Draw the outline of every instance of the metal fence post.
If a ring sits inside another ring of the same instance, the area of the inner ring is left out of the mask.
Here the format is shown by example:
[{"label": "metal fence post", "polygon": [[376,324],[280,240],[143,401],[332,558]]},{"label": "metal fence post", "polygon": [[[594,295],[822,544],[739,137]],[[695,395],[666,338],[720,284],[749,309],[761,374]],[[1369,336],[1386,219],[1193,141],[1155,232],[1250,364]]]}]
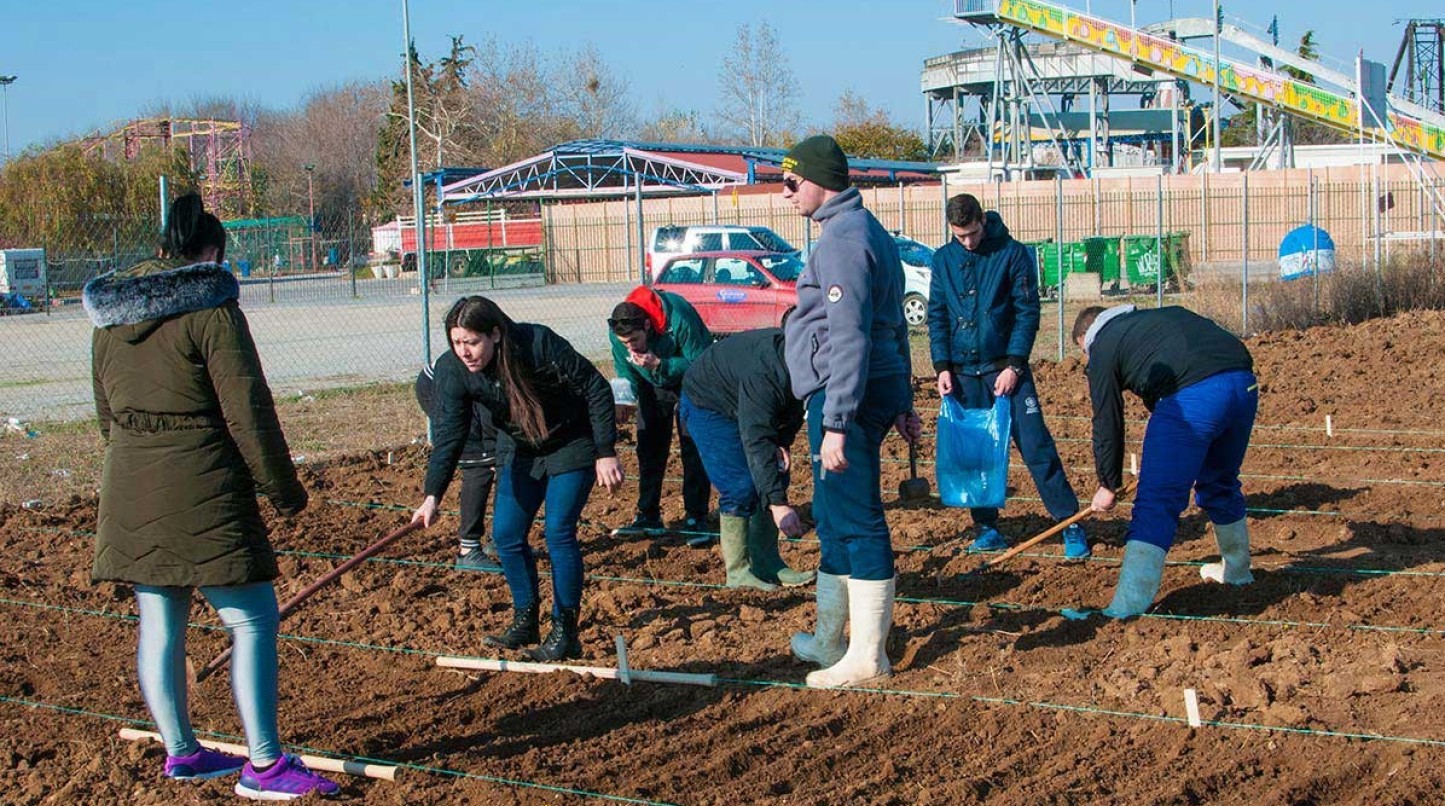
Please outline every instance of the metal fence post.
[{"label": "metal fence post", "polygon": [[1210,258],[1210,234],[1208,210],[1208,196],[1209,176],[1208,172],[1201,172],[1200,177],[1200,227],[1202,236],[1201,257],[1201,262],[1207,263]]},{"label": "metal fence post", "polygon": [[358,298],[356,274],[357,267],[355,257],[356,243],[355,218],[354,213],[348,216],[348,245],[346,261],[347,272],[350,277],[351,295],[353,299]]},{"label": "metal fence post", "polygon": [[940,184],[942,205],[940,207],[940,213],[943,220],[942,236],[938,242],[942,243],[946,243],[950,234],[947,218],[948,186],[948,178],[947,174],[940,174],[941,183]]},{"label": "metal fence post", "polygon": [[1243,238],[1242,299],[1241,335],[1248,335],[1249,331],[1248,321],[1249,309],[1249,262],[1250,252],[1249,227],[1250,223],[1249,204],[1249,193],[1248,172],[1244,172],[1243,177],[1243,199],[1242,222]]},{"label": "metal fence post", "polygon": [[1065,268],[1063,260],[1063,225],[1064,217],[1062,176],[1055,173],[1056,197],[1056,241],[1055,246],[1057,257],[1057,338],[1058,360],[1062,361],[1065,356],[1065,337],[1064,328],[1065,306]]},{"label": "metal fence post", "polygon": [[1156,307],[1162,308],[1164,303],[1165,267],[1163,244],[1164,240],[1163,233],[1164,208],[1162,174],[1156,175],[1156,256],[1157,260],[1156,279]]},{"label": "metal fence post", "polygon": [[1315,191],[1315,182],[1312,167],[1308,172],[1308,217],[1314,242],[1311,263],[1313,267],[1311,271],[1313,290],[1313,311],[1318,314],[1320,303],[1320,274],[1317,263],[1319,243],[1317,217],[1317,199]]},{"label": "metal fence post", "polygon": [[642,181],[639,176],[636,183],[637,227],[637,241],[639,248],[639,278],[641,283],[646,283],[648,273],[645,263],[645,216],[643,202]]}]

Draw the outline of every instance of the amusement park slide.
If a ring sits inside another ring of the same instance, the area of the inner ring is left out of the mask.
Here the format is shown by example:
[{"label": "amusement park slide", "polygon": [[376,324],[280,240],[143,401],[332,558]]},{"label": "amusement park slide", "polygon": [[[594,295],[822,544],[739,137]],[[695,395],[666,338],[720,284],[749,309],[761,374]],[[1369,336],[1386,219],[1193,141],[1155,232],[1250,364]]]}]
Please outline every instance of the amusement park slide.
[{"label": "amusement park slide", "polygon": [[[956,17],[973,22],[998,21],[1134,63],[1139,68],[1211,86],[1215,83],[1216,63],[1214,55],[1173,40],[1151,34],[1043,0],[956,0]],[[1221,57],[1217,63],[1220,92],[1268,105],[1351,134],[1361,133],[1361,106],[1353,95],[1321,88],[1273,71]],[[1363,128],[1365,136],[1378,141],[1392,141],[1405,149],[1439,159],[1445,158],[1445,126],[1402,110],[1397,98],[1390,96],[1385,130],[1377,126],[1372,115]]]}]

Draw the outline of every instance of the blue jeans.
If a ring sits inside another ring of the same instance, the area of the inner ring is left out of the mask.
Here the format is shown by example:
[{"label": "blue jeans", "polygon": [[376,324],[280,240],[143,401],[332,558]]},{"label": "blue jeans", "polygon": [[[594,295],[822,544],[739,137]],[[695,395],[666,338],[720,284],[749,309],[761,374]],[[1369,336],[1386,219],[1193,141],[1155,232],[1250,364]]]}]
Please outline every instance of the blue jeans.
[{"label": "blue jeans", "polygon": [[808,430],[814,482],[813,513],[821,546],[820,570],[825,573],[875,581],[891,579],[895,574],[893,552],[881,496],[881,443],[898,416],[912,410],[912,389],[908,376],[899,375],[869,380],[853,420],[847,429],[844,454],[849,466],[841,473],[823,471],[820,456],[825,390],[816,391],[807,401]]},{"label": "blue jeans", "polygon": [[[1079,501],[1069,482],[1054,440],[1045,423],[1031,372],[1026,370],[1018,385],[1010,396],[1011,436],[1027,466],[1046,509],[1054,520],[1063,520],[1079,512]],[[966,408],[991,408],[995,402],[994,384],[1002,371],[994,371],[981,376],[954,374],[954,395]],[[992,508],[971,509],[972,520],[981,526],[991,527],[997,524],[999,510]]]},{"label": "blue jeans", "polygon": [[[234,650],[231,662],[232,690],[254,764],[262,767],[280,758],[282,752],[277,730],[277,654],[278,608],[273,585],[269,581],[244,585],[200,587],[201,592],[218,613],[232,638]],[[145,701],[171,756],[187,755],[200,749],[189,719],[185,657],[186,632],[191,603],[191,587],[134,586],[140,625],[137,659],[139,684]]]},{"label": "blue jeans", "polygon": [[721,514],[747,518],[757,511],[760,500],[747,459],[737,422],[723,414],[698,406],[684,394],[679,403],[679,416],[690,433],[699,453],[708,478],[719,493],[719,510]]},{"label": "blue jeans", "polygon": [[582,560],[577,535],[577,524],[596,479],[595,469],[591,466],[553,476],[534,478],[520,463],[512,462],[500,469],[493,524],[493,535],[502,567],[516,609],[529,608],[538,601],[539,581],[536,558],[527,540],[532,522],[545,501],[544,536],[549,554],[554,596],[553,615],[560,615],[561,608],[580,609],[582,581]]},{"label": "blue jeans", "polygon": [[1186,507],[1191,486],[1195,491],[1196,502],[1215,524],[1228,524],[1245,518],[1245,507],[1239,477],[1257,411],[1259,386],[1252,372],[1233,371],[1212,376],[1159,400],[1146,426],[1138,489],[1127,539],[1146,542],[1167,550],[1173,543],[1181,514]]}]

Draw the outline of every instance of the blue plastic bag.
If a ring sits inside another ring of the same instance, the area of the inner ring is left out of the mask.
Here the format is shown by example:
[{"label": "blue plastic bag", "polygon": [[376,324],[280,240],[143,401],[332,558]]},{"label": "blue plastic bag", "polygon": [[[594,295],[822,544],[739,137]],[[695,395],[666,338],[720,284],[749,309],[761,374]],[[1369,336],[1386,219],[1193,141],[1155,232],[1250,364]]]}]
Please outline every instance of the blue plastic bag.
[{"label": "blue plastic bag", "polygon": [[973,508],[1002,508],[1006,499],[1011,421],[1010,399],[1005,396],[998,397],[991,409],[967,409],[951,395],[944,396],[936,425],[937,452],[935,470],[941,500],[947,506]]}]

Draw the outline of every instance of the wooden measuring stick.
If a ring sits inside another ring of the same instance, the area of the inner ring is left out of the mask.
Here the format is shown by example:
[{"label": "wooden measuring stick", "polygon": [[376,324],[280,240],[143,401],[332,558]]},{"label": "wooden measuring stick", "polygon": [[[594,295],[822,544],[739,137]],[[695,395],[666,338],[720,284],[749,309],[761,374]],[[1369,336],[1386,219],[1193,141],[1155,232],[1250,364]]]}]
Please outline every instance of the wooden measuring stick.
[{"label": "wooden measuring stick", "polygon": [[[437,657],[436,664],[441,667],[489,671],[536,673],[548,673],[560,671],[567,671],[604,679],[621,679],[621,671],[615,668],[603,667],[592,667],[487,659],[455,657]],[[706,686],[717,686],[717,675],[651,671],[629,669],[630,678],[635,681]]]},{"label": "wooden measuring stick", "polygon": [[[298,756],[310,770],[338,773],[395,781],[396,767],[308,755]],[[248,746],[203,739],[198,739],[199,743],[206,748],[249,758],[249,750]],[[128,728],[121,728],[118,735],[121,739],[129,741],[153,740],[163,741],[159,733]]]}]

